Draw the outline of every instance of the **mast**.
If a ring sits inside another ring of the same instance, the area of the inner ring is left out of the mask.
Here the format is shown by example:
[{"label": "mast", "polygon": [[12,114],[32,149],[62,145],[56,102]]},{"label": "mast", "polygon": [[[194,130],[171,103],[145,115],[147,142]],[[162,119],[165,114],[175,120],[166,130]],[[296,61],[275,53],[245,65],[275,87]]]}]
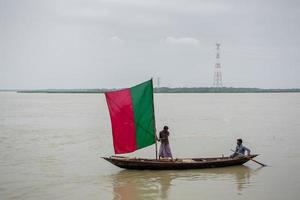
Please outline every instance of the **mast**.
[{"label": "mast", "polygon": [[153,102],[152,100],[153,105],[153,109],[154,121],[155,135],[154,134],[155,139],[154,137],[155,141],[155,156],[156,160],[158,159],[158,155],[157,144],[157,138],[156,129],[157,131],[156,127],[155,116],[154,101],[154,93],[153,82],[153,78],[151,78],[152,88],[152,94]]}]

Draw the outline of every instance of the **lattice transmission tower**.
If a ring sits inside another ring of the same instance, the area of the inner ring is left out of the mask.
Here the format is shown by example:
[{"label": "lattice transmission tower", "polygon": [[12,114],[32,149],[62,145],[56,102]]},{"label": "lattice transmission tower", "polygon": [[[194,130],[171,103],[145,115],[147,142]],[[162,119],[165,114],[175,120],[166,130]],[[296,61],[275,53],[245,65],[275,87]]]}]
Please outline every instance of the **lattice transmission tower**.
[{"label": "lattice transmission tower", "polygon": [[222,75],[220,59],[220,45],[221,45],[220,43],[216,43],[216,62],[214,70],[213,85],[215,87],[223,87],[222,80]]}]

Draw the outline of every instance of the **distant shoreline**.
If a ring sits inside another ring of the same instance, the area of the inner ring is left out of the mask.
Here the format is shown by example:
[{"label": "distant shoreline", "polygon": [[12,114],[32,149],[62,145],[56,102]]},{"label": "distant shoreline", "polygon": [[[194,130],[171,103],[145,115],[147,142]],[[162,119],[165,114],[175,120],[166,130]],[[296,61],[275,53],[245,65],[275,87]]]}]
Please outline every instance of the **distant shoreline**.
[{"label": "distant shoreline", "polygon": [[[188,87],[176,88],[162,87],[160,88],[154,88],[154,93],[296,93],[300,92],[300,88],[282,89],[271,89],[251,88],[244,88],[224,87],[220,88],[206,87]],[[119,90],[117,89],[39,89],[37,90],[0,90],[2,92],[8,92],[29,93],[103,93],[105,92]]]}]

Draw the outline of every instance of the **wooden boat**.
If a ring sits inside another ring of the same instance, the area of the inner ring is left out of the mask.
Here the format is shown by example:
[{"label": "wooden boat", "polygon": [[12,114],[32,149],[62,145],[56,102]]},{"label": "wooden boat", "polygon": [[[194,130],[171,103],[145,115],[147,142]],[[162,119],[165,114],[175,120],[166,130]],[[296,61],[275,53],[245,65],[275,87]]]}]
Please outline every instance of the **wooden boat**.
[{"label": "wooden boat", "polygon": [[226,157],[202,158],[188,158],[168,160],[166,159],[153,159],[135,158],[123,157],[119,156],[103,157],[102,158],[108,161],[118,167],[127,169],[144,170],[173,170],[194,169],[213,168],[230,166],[241,165],[259,155],[255,154],[248,157],[247,156],[234,158]]},{"label": "wooden boat", "polygon": [[235,158],[224,157],[204,158],[188,158],[167,160],[165,159],[158,159],[156,128],[155,125],[154,104],[153,99],[153,85],[152,80],[150,80],[130,88],[105,93],[106,100],[108,105],[111,120],[113,139],[115,154],[119,154],[130,153],[142,148],[155,144],[155,153],[156,159],[136,158],[131,158],[118,156],[104,157],[103,158],[113,164],[121,168],[141,170],[162,170],[193,169],[210,168],[232,166],[237,165],[241,165],[258,155],[252,155],[248,157],[243,156]]}]

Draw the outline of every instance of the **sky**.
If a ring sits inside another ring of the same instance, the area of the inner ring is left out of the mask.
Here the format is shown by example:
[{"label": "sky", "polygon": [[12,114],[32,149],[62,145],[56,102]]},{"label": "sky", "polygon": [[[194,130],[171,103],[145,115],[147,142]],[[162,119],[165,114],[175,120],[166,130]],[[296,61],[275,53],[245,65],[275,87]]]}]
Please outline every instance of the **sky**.
[{"label": "sky", "polygon": [[213,83],[214,66],[216,61],[216,43],[221,43],[221,52],[220,56],[223,80],[223,86],[230,87],[289,88],[300,88],[300,1],[295,0],[138,0],[0,0],[0,89],[36,89],[59,88],[116,88],[129,87],[149,79],[153,77],[156,86],[156,78],[160,77],[160,86],[173,87],[210,87]]}]

